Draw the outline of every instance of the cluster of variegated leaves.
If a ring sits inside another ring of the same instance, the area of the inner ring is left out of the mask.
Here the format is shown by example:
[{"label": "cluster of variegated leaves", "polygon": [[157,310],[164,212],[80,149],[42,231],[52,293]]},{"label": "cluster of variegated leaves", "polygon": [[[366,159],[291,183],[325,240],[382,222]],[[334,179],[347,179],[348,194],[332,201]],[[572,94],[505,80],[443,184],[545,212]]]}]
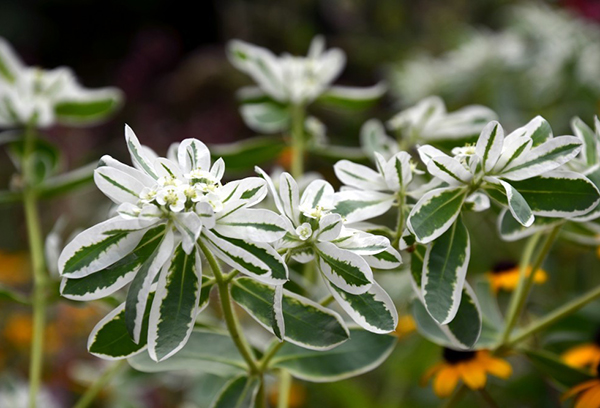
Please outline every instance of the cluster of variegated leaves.
[{"label": "cluster of variegated leaves", "polygon": [[[343,160],[335,166],[337,177],[350,188],[341,192],[335,209],[350,222],[359,222],[386,212],[394,205],[406,210],[407,215],[399,225],[407,228],[396,233],[402,235],[401,248],[411,248],[411,269],[415,290],[427,313],[423,315],[418,307],[415,313],[422,326],[458,347],[472,347],[481,331],[481,318],[475,293],[465,281],[470,255],[469,234],[460,214],[465,211],[483,211],[490,207],[490,197],[504,208],[499,219],[500,234],[506,239],[518,239],[537,231],[569,220],[573,231],[566,230],[573,238],[585,225],[595,239],[598,229],[597,224],[589,222],[599,217],[597,206],[600,199],[597,186],[599,137],[577,118],[573,123],[575,136],[553,136],[550,126],[542,117],[536,117],[527,124],[505,136],[502,126],[496,121],[489,122],[482,130],[475,144],[453,148],[451,156],[429,145],[417,147],[419,156],[432,178],[427,184],[420,183],[417,188],[408,186],[412,180],[410,156],[404,152],[394,153],[393,144],[385,134],[381,125],[376,122],[369,123],[362,136],[363,145],[373,152],[378,171]],[[391,125],[403,123],[414,127],[408,134],[414,140],[426,140],[427,136],[420,133],[432,111],[424,108],[431,99],[398,115]],[[375,151],[383,145],[387,158]],[[428,324],[428,315],[434,320]]]},{"label": "cluster of variegated leaves", "polygon": [[[325,42],[320,35],[313,39],[306,57],[294,56],[286,54],[277,57],[270,50],[237,40],[231,41],[228,46],[228,56],[234,66],[251,77],[258,85],[243,88],[237,93],[242,103],[240,111],[245,123],[253,130],[264,133],[275,133],[289,130],[292,120],[292,113],[289,108],[293,105],[305,106],[314,102],[325,105],[358,106],[370,103],[380,98],[386,88],[382,83],[366,88],[336,86],[331,84],[340,74],[345,66],[346,58],[343,51],[336,48],[325,51]],[[309,117],[306,124],[307,128],[313,123],[320,123],[315,117]]]},{"label": "cluster of variegated leaves", "polygon": [[[210,285],[204,287],[200,246],[204,246],[229,266],[250,277],[236,279],[232,293],[235,300],[277,337],[306,348],[325,349],[333,347],[348,339],[348,330],[337,314],[307,299],[284,290],[282,285],[288,280],[288,268],[282,254],[301,262],[315,259],[333,296],[357,323],[373,333],[393,332],[397,323],[397,312],[390,298],[374,280],[371,268],[394,268],[400,265],[400,257],[387,238],[345,227],[341,215],[333,213],[336,198],[332,185],[319,179],[308,184],[300,200],[297,182],[287,173],[282,174],[278,192],[265,172],[259,171],[264,178],[252,177],[221,184],[225,166],[221,158],[210,167],[210,152],[203,143],[195,139],[187,139],[169,149],[168,158],[157,157],[150,149],[141,145],[131,129],[126,127],[126,139],[134,167],[127,166],[108,156],[103,157],[94,177],[97,187],[118,205],[116,216],[81,233],[64,249],[59,259],[59,269],[63,279],[61,290],[63,296],[76,300],[92,300],[107,296],[129,283],[126,300],[99,323],[90,336],[89,348],[92,353],[104,358],[125,358],[146,348],[153,359],[159,361],[170,357],[183,347],[191,334],[197,314],[207,305]],[[316,335],[301,328],[307,322],[300,322],[290,313],[303,314],[304,319],[314,319],[317,326],[328,325],[327,330]],[[280,215],[270,210],[251,208],[264,199],[269,185]]]},{"label": "cluster of variegated leaves", "polygon": [[63,124],[71,126],[86,125],[105,119],[107,112],[111,112],[120,106],[122,99],[122,93],[116,88],[104,88],[96,90],[85,89],[78,84],[73,73],[69,68],[61,67],[50,70],[27,66],[23,63],[5,40],[0,37],[0,127],[7,128],[28,124],[34,121],[36,127],[42,128],[57,124]]}]

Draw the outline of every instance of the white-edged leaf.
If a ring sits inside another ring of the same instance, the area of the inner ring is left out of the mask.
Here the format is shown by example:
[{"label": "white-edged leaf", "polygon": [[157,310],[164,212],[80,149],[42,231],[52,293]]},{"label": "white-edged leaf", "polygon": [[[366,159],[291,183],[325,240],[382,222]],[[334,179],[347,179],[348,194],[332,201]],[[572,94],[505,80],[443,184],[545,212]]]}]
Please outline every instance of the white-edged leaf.
[{"label": "white-edged leaf", "polygon": [[280,177],[279,182],[279,196],[283,207],[284,213],[292,222],[297,224],[299,221],[298,207],[300,202],[299,195],[299,189],[296,181],[289,173],[283,172]]},{"label": "white-edged leaf", "polygon": [[472,174],[456,159],[448,156],[437,156],[431,158],[427,165],[427,169],[429,173],[451,185],[464,184],[468,184],[472,178]]},{"label": "white-edged leaf", "polygon": [[125,135],[126,143],[132,159],[133,164],[137,168],[150,176],[155,179],[159,179],[157,175],[150,159],[145,153],[137,137],[132,129],[127,125],[125,125]]},{"label": "white-edged leaf", "polygon": [[217,191],[224,203],[231,201],[243,202],[248,208],[263,200],[267,193],[267,185],[264,179],[257,177],[248,177],[243,179],[230,182],[226,184]]},{"label": "white-edged leaf", "polygon": [[200,169],[204,171],[210,171],[210,151],[204,143],[194,138],[183,139],[179,145],[177,155],[179,165],[184,174],[196,169]]},{"label": "white-edged leaf", "polygon": [[334,194],[334,190],[330,183],[323,180],[313,180],[306,188],[302,195],[300,203],[301,207],[314,209],[318,206],[324,208],[332,208],[334,203],[333,200]]},{"label": "white-edged leaf", "polygon": [[502,126],[496,121],[492,121],[485,126],[480,135],[476,145],[476,154],[481,158],[484,172],[487,173],[493,169],[497,162],[502,151],[504,139],[504,132]]},{"label": "white-edged leaf", "polygon": [[364,165],[357,164],[347,160],[340,160],[334,166],[334,170],[337,177],[343,184],[362,190],[386,190],[387,186],[381,174]]},{"label": "white-edged leaf", "polygon": [[341,215],[347,223],[352,223],[374,218],[387,212],[393,205],[395,198],[394,194],[383,193],[375,191],[349,190],[339,192],[334,194],[335,207],[333,211]]},{"label": "white-edged leaf", "polygon": [[316,239],[323,242],[335,240],[340,234],[342,230],[343,226],[343,221],[342,217],[338,214],[333,213],[326,215],[319,220],[319,226],[316,232]]},{"label": "white-edged leaf", "polygon": [[506,193],[509,209],[514,218],[525,227],[531,226],[535,218],[532,211],[527,202],[519,192],[511,185],[505,181],[499,180]]},{"label": "white-edged leaf", "polygon": [[514,218],[510,211],[507,208],[502,210],[498,218],[498,230],[503,240],[508,241],[516,241],[534,234],[537,232],[549,229],[564,221],[560,219],[537,216],[534,221],[529,227],[525,227]]},{"label": "white-edged leaf", "polygon": [[383,169],[387,186],[392,191],[405,191],[409,183],[412,181],[411,158],[410,154],[403,152],[399,152],[386,162]]},{"label": "white-edged leaf", "polygon": [[190,254],[194,248],[202,230],[203,222],[202,218],[195,212],[182,212],[174,214],[173,218],[173,222],[175,226],[180,233],[182,238],[183,248],[186,254]]},{"label": "white-edged leaf", "polygon": [[135,178],[121,171],[111,167],[104,166],[97,168],[94,172],[94,181],[98,188],[109,198],[114,202],[118,204],[125,203],[125,202],[135,204],[139,201],[139,195],[144,188],[144,184]]},{"label": "white-edged leaf", "polygon": [[166,179],[170,179],[183,180],[183,173],[178,164],[168,159],[161,157],[157,157],[153,162],[154,169],[156,174],[160,177],[165,177]]},{"label": "white-edged leaf", "polygon": [[213,230],[218,233],[231,238],[238,238],[244,240],[251,240],[257,242],[273,242],[283,237],[287,231],[287,225],[282,217],[276,213],[272,211],[264,209],[251,209],[243,208],[219,219]]},{"label": "white-edged leaf", "polygon": [[318,260],[318,267],[328,280],[336,286],[345,291],[352,294],[358,294],[365,293],[372,284],[373,280],[372,270],[364,259],[359,255],[347,250],[342,249],[331,243],[327,242],[321,242],[316,245]]},{"label": "white-edged leaf", "polygon": [[597,164],[600,160],[600,137],[579,118],[575,117],[571,122],[571,127],[575,134],[583,143],[582,153],[586,164],[590,166]]},{"label": "white-edged leaf", "polygon": [[242,375],[232,379],[224,386],[210,406],[210,408],[250,408],[255,406],[255,402],[260,385],[260,381],[256,376],[250,377],[246,375]]},{"label": "white-edged leaf", "polygon": [[271,134],[281,132],[290,128],[291,116],[288,107],[268,101],[268,102],[245,104],[240,107],[240,113],[246,125],[251,129],[259,133]]}]

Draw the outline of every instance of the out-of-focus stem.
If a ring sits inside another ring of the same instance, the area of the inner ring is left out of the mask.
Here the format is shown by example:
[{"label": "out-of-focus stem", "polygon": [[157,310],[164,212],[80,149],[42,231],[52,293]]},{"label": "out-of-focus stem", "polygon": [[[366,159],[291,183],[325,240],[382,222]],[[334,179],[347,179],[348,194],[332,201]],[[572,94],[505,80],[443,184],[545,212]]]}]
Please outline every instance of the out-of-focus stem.
[{"label": "out-of-focus stem", "polygon": [[305,138],[304,129],[304,123],[305,109],[303,105],[291,105],[291,125],[292,153],[291,170],[292,176],[298,180],[304,173]]}]

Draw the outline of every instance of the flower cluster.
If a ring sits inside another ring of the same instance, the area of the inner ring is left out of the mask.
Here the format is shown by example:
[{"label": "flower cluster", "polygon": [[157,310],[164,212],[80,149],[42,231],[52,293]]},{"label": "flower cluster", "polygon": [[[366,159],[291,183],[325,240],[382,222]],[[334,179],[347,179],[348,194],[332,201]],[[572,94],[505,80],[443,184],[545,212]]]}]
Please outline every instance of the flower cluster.
[{"label": "flower cluster", "polygon": [[57,123],[72,125],[87,125],[103,119],[121,105],[122,93],[114,88],[105,88],[97,90],[89,90],[82,87],[77,82],[73,73],[69,68],[61,67],[49,70],[25,66],[5,40],[0,37],[0,127],[16,127],[34,122],[37,127],[47,127]]}]

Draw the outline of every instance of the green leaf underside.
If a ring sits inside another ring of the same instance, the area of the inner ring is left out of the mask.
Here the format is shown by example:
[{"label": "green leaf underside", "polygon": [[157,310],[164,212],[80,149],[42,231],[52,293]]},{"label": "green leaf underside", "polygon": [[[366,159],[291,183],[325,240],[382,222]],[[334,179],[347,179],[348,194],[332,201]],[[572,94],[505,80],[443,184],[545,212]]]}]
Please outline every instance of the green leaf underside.
[{"label": "green leaf underside", "polygon": [[165,230],[165,226],[161,225],[147,231],[134,251],[129,255],[105,269],[79,279],[66,279],[61,291],[62,295],[84,296],[109,287],[116,283],[119,279],[131,272],[133,272],[147,260],[150,256],[157,249]]},{"label": "green leaf underside", "polygon": [[330,256],[319,250],[317,250],[318,256],[331,268],[332,272],[340,277],[348,284],[354,286],[363,286],[371,284],[371,282],[360,269],[360,268],[342,260]]},{"label": "green leaf underside", "polygon": [[75,272],[89,265],[98,258],[111,247],[118,245],[119,242],[125,238],[131,233],[138,232],[133,230],[117,230],[105,231],[102,235],[106,237],[100,241],[84,247],[82,247],[69,258],[65,263],[63,273],[66,274]]},{"label": "green leaf underside", "polygon": [[350,294],[341,290],[333,285],[329,286],[338,293],[340,297],[342,297],[356,313],[363,317],[368,324],[382,331],[390,332],[395,330],[395,322],[392,313],[386,308],[384,303],[375,299],[375,294],[368,292],[358,295]]},{"label": "green leaf underside", "polygon": [[469,348],[475,345],[481,333],[482,322],[482,318],[476,305],[475,300],[465,288],[462,295],[458,311],[455,317],[448,325],[450,331],[456,339],[464,346]]},{"label": "green leaf underside", "polygon": [[202,329],[194,329],[186,345],[177,353],[170,358],[158,363],[152,360],[147,353],[141,353],[129,359],[130,364],[137,370],[145,372],[159,372],[177,370],[186,370],[198,372],[205,372],[223,375],[241,374],[246,371],[247,366],[229,335],[209,331]]},{"label": "green leaf underside", "polygon": [[81,120],[90,119],[101,118],[113,112],[120,104],[118,98],[107,98],[102,100],[88,101],[71,101],[59,103],[55,106],[55,111],[56,115],[72,119],[77,119]]},{"label": "green leaf underside", "polygon": [[420,288],[421,284],[423,269],[423,263],[425,256],[427,247],[425,245],[415,244],[414,250],[411,254],[411,274],[415,282],[417,287]]},{"label": "green leaf underside", "polygon": [[550,227],[560,221],[555,218],[543,217],[539,216],[535,217],[534,223],[529,227],[525,227],[516,220],[509,211],[507,211],[501,215],[499,223],[500,234],[505,238],[510,238],[513,236],[517,237],[523,234],[523,237],[529,235],[527,230],[532,229],[533,232],[539,228]]},{"label": "green leaf underside", "polygon": [[380,365],[392,351],[397,341],[396,336],[376,334],[354,327],[350,331],[350,340],[331,350],[325,351],[314,351],[301,348],[286,342],[271,362],[271,367],[287,369],[295,378],[312,382],[333,382],[357,376],[373,369]]},{"label": "green leaf underside", "polygon": [[[214,231],[212,231],[214,235],[245,251],[250,253],[266,264],[269,270],[262,269],[245,261],[241,258],[229,253],[226,254],[235,261],[257,275],[267,275],[271,270],[271,277],[278,279],[286,279],[287,274],[286,273],[285,266],[265,249],[258,246],[250,242],[238,239],[226,237]],[[226,252],[216,244],[212,243],[214,246],[218,247],[221,251]]]},{"label": "green leaf underside", "polygon": [[200,289],[195,260],[195,248],[189,255],[184,252],[181,243],[176,249],[170,263],[166,280],[166,295],[160,300],[159,317],[157,326],[156,354],[159,360],[165,357],[183,342],[194,322],[197,305],[197,294]]},{"label": "green leaf underside", "polygon": [[568,387],[572,387],[594,378],[593,376],[585,372],[567,365],[559,359],[559,357],[548,352],[542,351],[525,351],[525,353],[532,362],[543,374],[548,376],[564,386]]},{"label": "green leaf underside", "polygon": [[598,199],[598,192],[592,183],[584,179],[577,179],[554,177],[544,177],[540,176],[525,180],[519,181],[510,181],[514,188],[519,191],[534,212],[546,212],[569,213],[589,209]]},{"label": "green leaf underside", "polygon": [[148,319],[150,312],[150,306],[155,293],[151,292],[149,296],[149,301],[145,311],[139,344],[136,344],[132,339],[127,329],[125,322],[125,309],[121,310],[114,318],[104,324],[104,326],[97,332],[88,348],[89,352],[98,356],[104,356],[117,359],[126,358],[146,347],[147,343]]},{"label": "green leaf underside", "polygon": [[210,408],[249,408],[254,406],[256,396],[260,383],[257,377],[248,377],[244,375],[233,379],[225,385]]},{"label": "green leaf underside", "polygon": [[424,282],[423,292],[426,308],[433,318],[440,323],[445,322],[451,313],[452,308],[456,306],[456,286],[462,284],[465,279],[460,277],[461,271],[468,262],[469,252],[469,239],[468,232],[460,217],[447,231],[431,244],[429,251],[429,257],[425,261],[423,268],[423,273],[427,278]]},{"label": "green leaf underside", "polygon": [[446,189],[430,199],[428,202],[423,204],[420,209],[411,215],[410,220],[411,225],[416,235],[421,239],[431,236],[459,212],[466,196],[466,192],[463,187]]},{"label": "green leaf underside", "polygon": [[[302,347],[321,349],[340,343],[348,339],[348,335],[339,320],[333,315],[325,312],[295,297],[290,296],[288,291],[284,291],[282,304],[285,326],[285,339],[289,340]],[[256,319],[267,327],[274,327],[273,314],[273,300],[275,289],[270,286],[259,283],[249,278],[240,278],[235,281],[231,289],[231,294],[234,300]]]}]

